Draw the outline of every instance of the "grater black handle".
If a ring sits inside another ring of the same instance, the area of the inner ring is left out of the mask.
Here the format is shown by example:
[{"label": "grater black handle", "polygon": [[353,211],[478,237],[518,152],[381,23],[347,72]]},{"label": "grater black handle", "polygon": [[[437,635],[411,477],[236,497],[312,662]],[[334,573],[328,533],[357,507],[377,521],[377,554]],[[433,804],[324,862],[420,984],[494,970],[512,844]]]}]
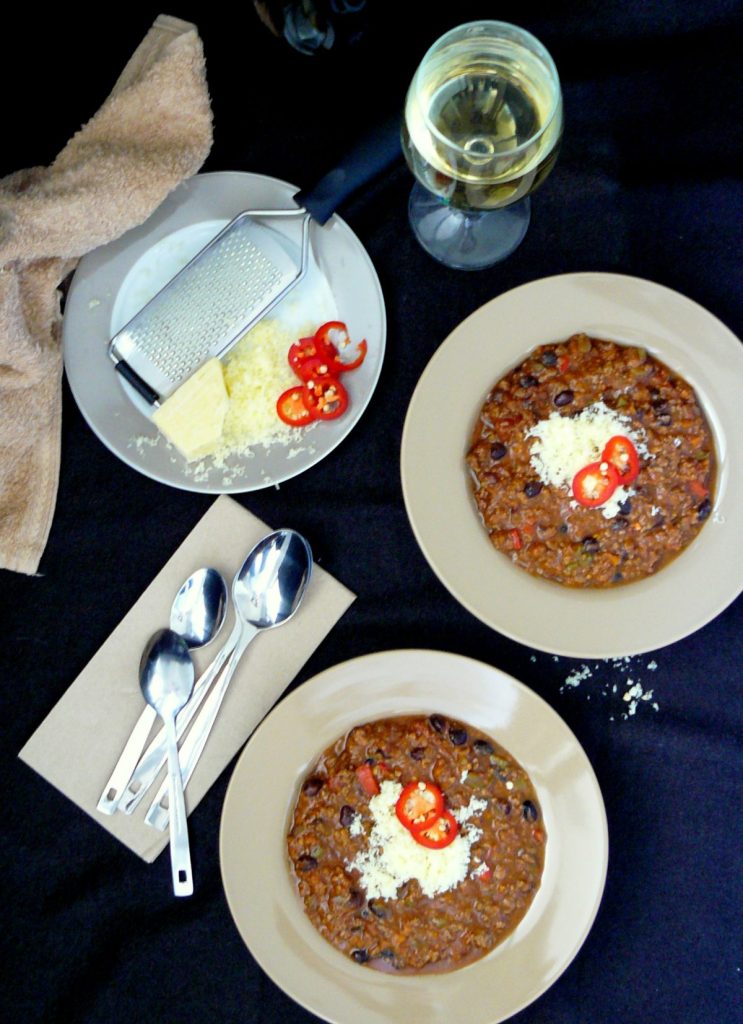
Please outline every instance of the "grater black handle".
[{"label": "grater black handle", "polygon": [[401,114],[396,113],[371,133],[366,134],[357,146],[352,149],[340,164],[327,173],[313,186],[308,189],[299,191],[294,197],[295,201],[310,214],[321,225],[325,223],[345,200],[391,167],[401,156],[400,130],[401,126]]},{"label": "grater black handle", "polygon": [[159,404],[160,395],[139,376],[126,362],[120,360],[115,363],[116,371],[150,404],[154,406]]}]

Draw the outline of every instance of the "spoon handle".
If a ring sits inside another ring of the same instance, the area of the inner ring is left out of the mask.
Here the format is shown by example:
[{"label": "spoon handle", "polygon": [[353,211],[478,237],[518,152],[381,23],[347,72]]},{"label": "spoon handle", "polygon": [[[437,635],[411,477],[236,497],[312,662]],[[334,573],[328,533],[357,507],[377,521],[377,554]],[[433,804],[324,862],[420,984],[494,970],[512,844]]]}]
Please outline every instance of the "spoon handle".
[{"label": "spoon handle", "polygon": [[102,792],[96,810],[108,815],[114,814],[117,809],[125,788],[131,778],[144,749],[151,730],[156,720],[156,713],[150,705],[145,705],[134,728],[131,733],[112,773]]},{"label": "spoon handle", "polygon": [[193,882],[183,785],[178,754],[176,725],[174,715],[170,715],[164,719],[164,730],[167,740],[168,779],[169,799],[172,810],[170,821],[170,851],[173,889],[175,896],[190,896],[193,892]]},{"label": "spoon handle", "polygon": [[[259,630],[255,627],[246,625],[238,643],[232,652],[225,669],[206,699],[201,710],[180,749],[180,761],[183,786],[186,787],[204,748],[235,670],[246,648]],[[163,782],[144,819],[149,824],[163,832],[168,826],[169,810],[169,798],[167,785]]]},{"label": "spoon handle", "polygon": [[[167,755],[166,737],[162,730],[151,743],[137,765],[119,802],[119,808],[129,815],[133,812],[157,777],[165,762]],[[177,738],[181,737],[204,699],[211,684],[234,649],[238,641],[242,628],[241,622],[236,620],[232,633],[215,658],[196,682],[191,698],[178,715],[176,719]]]}]

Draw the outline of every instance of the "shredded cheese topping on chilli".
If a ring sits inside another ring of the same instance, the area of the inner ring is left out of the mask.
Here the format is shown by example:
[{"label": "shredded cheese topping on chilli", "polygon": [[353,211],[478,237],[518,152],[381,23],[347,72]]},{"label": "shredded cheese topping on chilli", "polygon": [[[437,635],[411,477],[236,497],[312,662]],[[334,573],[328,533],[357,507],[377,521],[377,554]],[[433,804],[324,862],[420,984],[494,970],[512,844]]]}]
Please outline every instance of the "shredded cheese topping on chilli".
[{"label": "shredded cheese topping on chilli", "polygon": [[[614,436],[620,434],[630,438],[640,457],[650,457],[645,440],[645,432],[640,428],[630,429],[631,418],[617,413],[600,401],[583,409],[580,413],[570,416],[555,411],[526,431],[524,436],[536,438],[530,449],[530,463],[543,483],[570,491],[573,479],[582,467],[599,460],[608,441]],[[600,510],[605,518],[612,519],[618,514],[620,505],[635,492],[632,488],[619,485]]]},{"label": "shredded cheese topping on chilli", "polygon": [[348,867],[359,872],[360,880],[368,898],[394,899],[401,884],[416,878],[424,895],[429,897],[456,887],[466,878],[470,865],[471,847],[482,834],[482,830],[467,822],[487,808],[487,801],[472,796],[468,806],[450,810],[462,827],[454,840],[443,849],[429,849],[419,844],[396,817],[395,806],[403,788],[399,782],[385,780],[381,785],[379,794],[370,799],[369,808],[373,821],[367,847],[348,863]]}]

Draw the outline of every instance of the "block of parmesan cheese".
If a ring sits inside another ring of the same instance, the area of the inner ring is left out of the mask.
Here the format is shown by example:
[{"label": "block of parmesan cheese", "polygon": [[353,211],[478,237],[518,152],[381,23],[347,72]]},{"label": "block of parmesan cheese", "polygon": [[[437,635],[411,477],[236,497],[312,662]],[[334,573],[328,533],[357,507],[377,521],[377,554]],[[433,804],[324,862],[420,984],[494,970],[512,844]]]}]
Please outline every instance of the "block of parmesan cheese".
[{"label": "block of parmesan cheese", "polygon": [[178,449],[188,462],[211,454],[216,448],[221,437],[225,418],[229,404],[229,397],[226,389],[222,365],[219,359],[213,358],[205,363],[170,396],[165,400],[152,416],[152,420],[169,441]]}]

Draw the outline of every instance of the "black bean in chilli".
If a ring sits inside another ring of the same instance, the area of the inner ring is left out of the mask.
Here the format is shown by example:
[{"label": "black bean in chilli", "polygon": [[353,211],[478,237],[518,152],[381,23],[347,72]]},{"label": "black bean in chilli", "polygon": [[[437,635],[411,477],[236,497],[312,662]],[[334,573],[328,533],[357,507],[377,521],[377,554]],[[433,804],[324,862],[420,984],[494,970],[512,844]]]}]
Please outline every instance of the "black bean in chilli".
[{"label": "black bean in chilli", "polygon": [[528,821],[536,821],[538,818],[538,810],[534,803],[530,800],[525,800],[522,805],[522,811],[524,818]]},{"label": "black bean in chilli", "polygon": [[499,461],[504,458],[507,453],[507,446],[501,442],[496,442],[491,445],[490,452],[490,456],[493,462]]},{"label": "black bean in chilli", "polygon": [[530,480],[525,485],[523,489],[527,498],[532,498],[537,496],[542,491],[542,482],[535,480]]},{"label": "black bean in chilli", "polygon": [[488,741],[479,739],[474,741],[473,748],[476,753],[480,755],[489,755],[493,753],[493,747]]},{"label": "black bean in chilli", "polygon": [[703,521],[707,519],[710,514],[712,506],[709,497],[701,502],[697,509],[697,517],[698,521]]},{"label": "black bean in chilli", "polygon": [[366,949],[356,949],[351,952],[351,956],[354,961],[360,964],[366,963],[369,959],[369,955]]},{"label": "black bean in chilli", "polygon": [[466,744],[468,736],[466,730],[459,728],[450,727],[448,736],[453,745],[460,746]]},{"label": "black bean in chilli", "polygon": [[600,549],[600,544],[596,538],[592,536],[588,536],[583,539],[582,544],[584,550],[588,553],[597,553]]},{"label": "black bean in chilli", "polygon": [[433,714],[435,715],[430,716],[429,721],[434,730],[438,733],[443,733],[446,726],[446,722],[442,715]]},{"label": "black bean in chilli", "polygon": [[356,813],[353,807],[349,805],[343,805],[340,811],[339,818],[340,824],[344,827],[349,827],[353,822],[356,816]]},{"label": "black bean in chilli", "polygon": [[572,403],[574,399],[574,392],[570,389],[564,389],[555,396],[554,401],[555,406],[560,407],[564,407]]},{"label": "black bean in chilli", "polygon": [[425,752],[426,748],[422,746],[418,746],[411,749],[410,753],[410,757],[414,760],[419,761],[425,756]]},{"label": "black bean in chilli", "polygon": [[302,790],[306,795],[311,797],[316,795],[320,790],[324,784],[324,779],[317,777],[312,777],[303,784]]},{"label": "black bean in chilli", "polygon": [[318,863],[317,859],[309,854],[305,854],[297,858],[296,865],[297,870],[305,872],[305,871],[309,871],[317,867]]}]

